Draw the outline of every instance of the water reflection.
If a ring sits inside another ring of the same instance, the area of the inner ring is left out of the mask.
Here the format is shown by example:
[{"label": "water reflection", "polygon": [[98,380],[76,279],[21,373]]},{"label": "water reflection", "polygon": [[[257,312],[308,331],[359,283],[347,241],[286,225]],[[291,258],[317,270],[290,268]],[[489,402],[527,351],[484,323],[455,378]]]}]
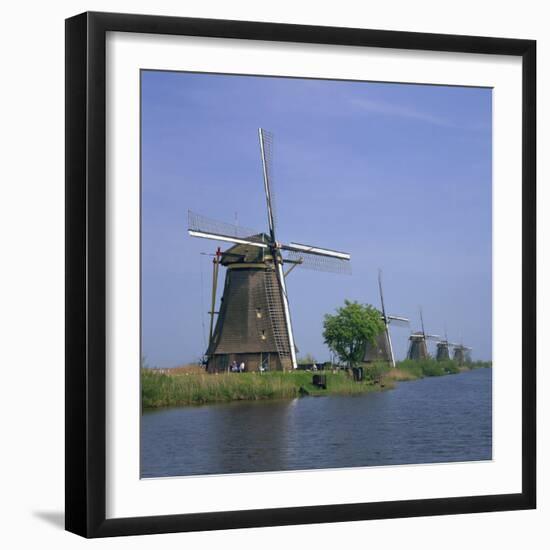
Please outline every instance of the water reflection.
[{"label": "water reflection", "polygon": [[492,457],[491,418],[491,369],[483,369],[452,376],[426,379],[400,384],[395,390],[359,396],[333,396],[262,402],[239,402],[226,404],[168,409],[145,413],[142,418],[141,464],[143,477],[175,476],[180,475],[247,472],[474,460],[486,460]]},{"label": "water reflection", "polygon": [[205,432],[201,452],[211,455],[205,460],[209,464],[207,471],[219,470],[223,472],[258,471],[276,470],[289,459],[286,454],[291,445],[289,438],[293,431],[294,420],[293,416],[296,400],[282,400],[280,401],[234,403],[222,407],[223,413],[210,415],[204,427]]}]

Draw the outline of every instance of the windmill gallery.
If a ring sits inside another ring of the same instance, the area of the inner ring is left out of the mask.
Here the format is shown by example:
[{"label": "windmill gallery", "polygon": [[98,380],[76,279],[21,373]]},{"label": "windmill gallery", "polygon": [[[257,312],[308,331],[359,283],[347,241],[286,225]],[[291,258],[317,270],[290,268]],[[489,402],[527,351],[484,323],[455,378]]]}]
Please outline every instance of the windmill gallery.
[{"label": "windmill gallery", "polygon": [[[230,245],[226,250],[217,249],[213,257],[213,267],[209,338],[204,361],[207,373],[218,373],[245,369],[250,372],[291,371],[298,368],[297,347],[295,342],[286,279],[296,267],[350,274],[350,254],[317,246],[291,242],[287,244],[277,241],[277,220],[273,190],[273,136],[264,130],[258,129],[267,215],[267,227],[265,231],[256,231],[239,226],[213,220],[190,211],[188,215],[188,232],[190,236],[218,241]],[[363,347],[362,361],[367,367],[371,364],[385,364],[394,368],[396,364],[389,326],[409,326],[409,318],[386,313],[381,273],[379,269],[378,282],[381,306],[379,312],[383,327],[374,338],[367,340]],[[420,309],[421,330],[409,334],[408,361],[424,361],[430,359],[427,342],[433,339],[437,344],[436,361],[450,362],[450,350],[454,349],[453,362],[459,365],[471,362],[469,347],[449,342],[448,338],[426,333],[422,313]],[[216,312],[218,283],[220,267],[225,268],[225,280],[219,307]]]}]

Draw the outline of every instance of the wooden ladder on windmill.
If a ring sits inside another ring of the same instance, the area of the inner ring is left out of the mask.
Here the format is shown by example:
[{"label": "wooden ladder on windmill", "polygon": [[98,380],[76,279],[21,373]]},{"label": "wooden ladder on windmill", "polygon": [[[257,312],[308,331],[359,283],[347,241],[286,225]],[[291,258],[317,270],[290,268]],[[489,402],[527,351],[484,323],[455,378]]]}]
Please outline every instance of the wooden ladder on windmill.
[{"label": "wooden ladder on windmill", "polygon": [[285,313],[280,295],[281,289],[277,278],[274,271],[267,269],[264,273],[264,283],[269,317],[271,324],[276,347],[283,369],[289,369],[292,365],[292,359],[290,349]]}]

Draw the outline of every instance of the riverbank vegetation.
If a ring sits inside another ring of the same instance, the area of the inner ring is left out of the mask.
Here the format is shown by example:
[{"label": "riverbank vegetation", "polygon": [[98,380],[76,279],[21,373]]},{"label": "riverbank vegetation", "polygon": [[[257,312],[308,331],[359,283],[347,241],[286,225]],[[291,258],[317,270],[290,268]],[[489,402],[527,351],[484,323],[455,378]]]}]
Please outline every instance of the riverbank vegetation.
[{"label": "riverbank vegetation", "polygon": [[247,400],[283,399],[310,395],[314,396],[331,394],[352,395],[393,388],[396,382],[413,380],[429,376],[439,376],[458,373],[463,370],[491,366],[491,363],[479,362],[461,366],[452,361],[438,362],[432,359],[423,361],[408,361],[398,362],[396,368],[392,368],[385,364],[364,365],[364,380],[355,382],[351,370],[326,370],[318,373],[326,376],[326,390],[313,385],[312,381],[314,372],[299,370],[291,372],[233,373],[207,374],[199,368],[161,369],[141,368],[142,407],[146,409],[173,406],[198,405],[208,403]]}]

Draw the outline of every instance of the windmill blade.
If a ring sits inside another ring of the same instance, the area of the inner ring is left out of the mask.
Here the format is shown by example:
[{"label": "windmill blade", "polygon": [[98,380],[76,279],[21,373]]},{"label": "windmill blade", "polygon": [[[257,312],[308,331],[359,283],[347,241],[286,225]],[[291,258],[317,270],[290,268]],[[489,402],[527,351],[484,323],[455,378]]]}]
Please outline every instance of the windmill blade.
[{"label": "windmill blade", "polygon": [[408,318],[402,317],[400,316],[388,315],[387,318],[390,324],[397,326],[405,327],[406,326],[410,326],[410,322]]},{"label": "windmill blade", "polygon": [[277,278],[280,287],[283,305],[284,317],[286,322],[286,326],[290,351],[290,356],[291,364],[293,369],[297,369],[297,364],[296,351],[293,332],[288,299],[288,298],[282,264],[278,261],[276,270]]},{"label": "windmill blade", "polygon": [[264,243],[260,233],[251,229],[211,219],[188,210],[188,231],[191,236],[204,238],[238,244],[247,244],[266,249],[268,244]]},{"label": "windmill blade", "polygon": [[424,336],[425,337],[426,335],[424,325],[423,314],[422,309],[423,308],[419,307],[420,319],[421,321],[422,333]]},{"label": "windmill blade", "polygon": [[200,232],[199,231],[189,230],[188,232],[190,236],[204,238],[218,241],[229,242],[235,244],[246,244],[257,247],[262,248],[269,248],[266,244],[256,241],[245,239],[241,239],[217,234]]},{"label": "windmill blade", "polygon": [[439,335],[425,334],[425,339],[430,340],[441,340],[441,337]]},{"label": "windmill blade", "polygon": [[319,254],[303,251],[291,250],[288,251],[284,261],[295,264],[299,267],[319,271],[337,273],[351,274],[351,265],[350,261],[328,256],[318,255]]},{"label": "windmill blade", "polygon": [[378,282],[380,298],[382,311],[382,315],[384,321],[386,324],[389,319],[386,315],[385,305],[384,301],[382,283],[382,272],[380,268],[378,271]]},{"label": "windmill blade", "polygon": [[275,196],[273,190],[273,135],[259,127],[259,137],[263,171],[264,187],[266,198],[268,221],[269,230],[272,241],[275,242],[276,210],[276,205]]},{"label": "windmill blade", "polygon": [[253,229],[232,224],[208,218],[190,210],[188,210],[188,229],[200,232],[219,234],[224,236],[248,239],[261,234],[261,233]]},{"label": "windmill blade", "polygon": [[280,249],[292,252],[301,252],[305,253],[348,261],[351,259],[350,254],[342,252],[304,244],[294,243],[291,242],[287,245],[284,244],[280,245]]},{"label": "windmill blade", "polygon": [[378,272],[378,282],[380,298],[381,306],[381,319],[384,324],[385,328],[385,334],[387,345],[388,343],[390,358],[390,363],[393,369],[395,366],[395,360],[389,327],[390,320],[386,313],[383,293],[382,278],[382,271],[379,267]]}]

